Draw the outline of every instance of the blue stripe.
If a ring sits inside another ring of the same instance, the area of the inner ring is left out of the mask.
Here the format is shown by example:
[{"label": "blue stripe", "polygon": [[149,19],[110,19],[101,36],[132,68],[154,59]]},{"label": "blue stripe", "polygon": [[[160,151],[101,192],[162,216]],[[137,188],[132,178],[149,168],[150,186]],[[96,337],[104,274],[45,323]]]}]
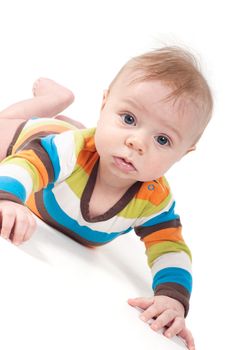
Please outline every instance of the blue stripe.
[{"label": "blue stripe", "polygon": [[25,202],[26,198],[26,191],[23,185],[17,180],[11,177],[4,176],[0,176],[0,190],[10,193],[15,196],[19,198],[22,202]]},{"label": "blue stripe", "polygon": [[55,146],[54,139],[56,135],[49,135],[41,139],[41,144],[48,154],[49,157],[52,163],[54,170],[54,177],[55,175],[54,182],[55,182],[59,176],[60,172],[60,167],[59,158],[56,145]]},{"label": "blue stripe", "polygon": [[169,211],[163,213],[147,221],[142,225],[139,227],[143,227],[152,226],[161,223],[169,221],[176,219],[179,219],[179,215],[175,214],[174,210],[175,206],[175,201],[169,210]]},{"label": "blue stripe", "polygon": [[154,289],[159,285],[164,283],[171,282],[176,283],[181,285],[187,289],[190,294],[192,290],[192,277],[190,273],[186,270],[181,268],[173,267],[169,267],[171,268],[165,268],[159,271],[154,277],[152,287]]},{"label": "blue stripe", "polygon": [[93,230],[86,226],[79,225],[77,221],[69,217],[60,207],[56,200],[54,195],[51,190],[53,185],[49,185],[43,192],[44,205],[48,213],[56,222],[65,227],[69,229],[75,233],[79,236],[91,242],[96,243],[107,243],[111,241],[117,237],[125,233],[130,231],[132,229],[131,227],[121,232],[112,232],[108,234],[104,232],[100,231]]}]

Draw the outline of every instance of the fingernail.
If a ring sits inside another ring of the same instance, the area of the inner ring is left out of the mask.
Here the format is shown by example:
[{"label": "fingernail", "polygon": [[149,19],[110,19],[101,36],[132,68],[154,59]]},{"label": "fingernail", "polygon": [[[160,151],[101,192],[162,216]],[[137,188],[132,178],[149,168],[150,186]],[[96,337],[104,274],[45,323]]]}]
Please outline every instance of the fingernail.
[{"label": "fingernail", "polygon": [[167,338],[171,338],[171,334],[170,333],[166,333],[168,334],[165,334]]}]

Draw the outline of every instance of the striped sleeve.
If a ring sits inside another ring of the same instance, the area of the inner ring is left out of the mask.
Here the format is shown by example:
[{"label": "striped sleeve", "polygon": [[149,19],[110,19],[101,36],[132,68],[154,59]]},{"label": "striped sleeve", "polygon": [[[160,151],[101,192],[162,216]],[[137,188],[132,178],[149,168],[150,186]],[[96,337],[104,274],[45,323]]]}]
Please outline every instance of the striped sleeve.
[{"label": "striped sleeve", "polygon": [[148,264],[151,269],[153,282],[152,281],[152,286],[155,295],[166,295],[179,301],[185,306],[185,316],[187,315],[189,307],[189,300],[192,288],[191,265],[191,254],[189,249],[183,239],[181,232],[182,228],[179,216],[175,212],[175,202],[173,201],[159,214],[151,217],[140,226],[135,227],[135,231],[145,245]]},{"label": "striped sleeve", "polygon": [[0,165],[0,199],[5,199],[14,201],[20,203],[25,203],[32,192],[36,192],[48,186],[49,183],[53,183],[61,181],[68,177],[74,170],[76,163],[77,156],[85,141],[78,131],[66,131],[60,134],[51,135],[41,138],[37,138],[30,141],[12,155],[3,160]]}]

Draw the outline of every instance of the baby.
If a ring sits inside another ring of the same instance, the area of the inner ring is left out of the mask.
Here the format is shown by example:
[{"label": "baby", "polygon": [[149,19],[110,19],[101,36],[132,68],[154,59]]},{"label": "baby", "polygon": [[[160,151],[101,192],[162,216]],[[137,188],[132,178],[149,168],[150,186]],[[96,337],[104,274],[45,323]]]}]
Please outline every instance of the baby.
[{"label": "baby", "polygon": [[191,254],[181,235],[181,222],[174,209],[175,203],[164,173],[186,154],[194,149],[211,116],[213,103],[209,86],[200,72],[192,55],[179,47],[166,47],[133,58],[126,63],[104,93],[99,119],[96,128],[87,129],[81,124],[61,115],[56,116],[73,102],[73,94],[67,89],[48,79],[40,79],[33,85],[34,98],[14,104],[0,113],[0,137],[1,141],[0,156],[0,188],[1,236],[18,245],[29,239],[35,229],[35,220],[31,214],[31,211],[41,219],[78,242],[90,247],[102,245],[133,229],[145,244],[148,263],[152,272],[154,296],[150,298],[141,298],[129,299],[128,304],[142,308],[141,319],[145,322],[149,321],[153,330],[158,330],[166,326],[164,333],[168,338],[178,334],[184,338],[189,349],[195,349],[193,337],[185,325],[185,317],[188,312],[190,295],[192,286],[191,269]]}]

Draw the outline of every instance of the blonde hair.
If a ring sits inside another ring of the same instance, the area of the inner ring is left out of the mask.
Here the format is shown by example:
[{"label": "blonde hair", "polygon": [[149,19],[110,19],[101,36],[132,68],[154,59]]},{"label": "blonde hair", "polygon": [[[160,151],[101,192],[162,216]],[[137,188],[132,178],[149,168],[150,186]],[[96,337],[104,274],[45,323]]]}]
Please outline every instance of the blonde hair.
[{"label": "blonde hair", "polygon": [[198,63],[194,55],[188,51],[179,47],[174,46],[172,47],[166,47],[142,54],[129,60],[122,68],[111,83],[108,90],[110,91],[121,75],[128,70],[136,74],[134,79],[128,83],[133,83],[139,81],[154,80],[158,80],[163,82],[172,88],[172,93],[166,98],[176,100],[184,96],[191,100],[198,108],[198,112],[202,115],[204,124],[203,126],[203,130],[211,118],[213,107],[213,100],[210,88],[206,80],[202,74]]}]

